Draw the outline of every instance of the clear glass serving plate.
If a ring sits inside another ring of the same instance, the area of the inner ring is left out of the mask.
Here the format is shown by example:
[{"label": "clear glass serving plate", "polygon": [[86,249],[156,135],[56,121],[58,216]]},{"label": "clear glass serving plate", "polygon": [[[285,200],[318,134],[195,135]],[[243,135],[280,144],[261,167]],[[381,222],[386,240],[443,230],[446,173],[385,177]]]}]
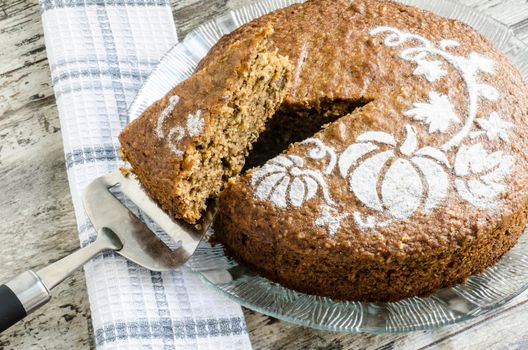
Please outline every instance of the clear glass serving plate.
[{"label": "clear glass serving plate", "polygon": [[[199,275],[204,282],[238,303],[250,309],[296,324],[324,330],[344,332],[369,332],[373,333],[400,332],[429,329],[466,320],[497,308],[528,288],[528,233],[524,233],[516,246],[495,265],[487,269],[484,273],[470,277],[466,284],[440,290],[428,297],[415,297],[392,303],[337,302],[328,298],[309,295],[290,290],[259,276],[253,274],[224,255],[223,248],[219,245],[212,247],[207,241],[201,245],[186,267]],[[200,60],[221,37],[247,22],[271,11],[302,1],[288,0],[265,0],[227,13],[198,27],[187,35],[183,41],[172,48],[154,70],[138,94],[129,111],[130,120],[137,118],[149,105],[161,97],[176,84],[190,76]],[[400,2],[419,7],[443,16],[458,19],[470,25],[484,35],[511,58],[526,79],[528,76],[528,47],[505,26],[491,18],[450,0],[404,0]]]}]

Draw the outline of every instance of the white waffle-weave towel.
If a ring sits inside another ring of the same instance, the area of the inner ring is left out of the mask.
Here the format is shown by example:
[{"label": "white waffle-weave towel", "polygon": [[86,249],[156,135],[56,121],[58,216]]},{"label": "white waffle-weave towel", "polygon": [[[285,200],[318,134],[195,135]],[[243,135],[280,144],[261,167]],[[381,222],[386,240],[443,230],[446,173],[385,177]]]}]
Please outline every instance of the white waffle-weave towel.
[{"label": "white waffle-weave towel", "polygon": [[[94,240],[95,232],[83,209],[80,196],[85,186],[94,178],[108,173],[120,166],[117,137],[127,120],[127,108],[152,69],[160,59],[177,41],[169,0],[40,0],[46,45],[56,100],[58,106],[68,175],[82,246]],[[249,349],[250,345],[241,308],[202,284],[195,275],[180,269],[166,273],[151,272],[111,253],[100,255],[84,267],[92,315],[95,343],[99,349]]]}]

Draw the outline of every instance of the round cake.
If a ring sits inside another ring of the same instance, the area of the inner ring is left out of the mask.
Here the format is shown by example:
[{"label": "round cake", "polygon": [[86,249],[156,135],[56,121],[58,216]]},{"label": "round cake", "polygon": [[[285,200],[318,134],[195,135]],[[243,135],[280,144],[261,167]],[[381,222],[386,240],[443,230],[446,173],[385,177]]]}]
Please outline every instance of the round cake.
[{"label": "round cake", "polygon": [[229,182],[219,199],[219,212],[215,224],[215,237],[237,261],[267,278],[299,291],[339,299],[367,301],[393,301],[416,295],[426,295],[440,288],[460,283],[494,263],[515,244],[527,222],[528,194],[527,90],[519,73],[502,53],[467,25],[411,7],[385,1],[355,0],[315,0],[276,11],[245,25],[221,39],[201,63],[202,67],[213,61],[232,43],[254,35],[264,26],[272,25],[275,30],[268,42],[269,47],[288,57],[292,64],[291,89],[260,141],[263,150],[288,145],[286,151]]}]

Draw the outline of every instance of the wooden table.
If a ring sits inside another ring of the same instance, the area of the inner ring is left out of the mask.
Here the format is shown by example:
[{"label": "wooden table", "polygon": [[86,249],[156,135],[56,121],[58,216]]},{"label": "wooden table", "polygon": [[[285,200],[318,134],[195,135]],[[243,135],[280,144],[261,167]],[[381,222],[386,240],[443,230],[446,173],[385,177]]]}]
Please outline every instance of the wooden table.
[{"label": "wooden table", "polygon": [[[51,84],[38,4],[37,0],[0,0],[0,267],[0,282],[28,268],[37,268],[54,261],[76,249],[78,245],[75,220],[66,175],[58,114]],[[528,293],[524,293],[496,311],[470,321],[432,331],[384,335],[328,333],[291,325],[245,309],[250,338],[255,349],[294,349],[303,348],[326,349],[360,349],[433,348],[528,349]],[[79,271],[54,291],[52,302],[0,336],[0,349],[94,349],[88,301],[83,273]],[[173,0],[173,11],[180,38],[199,23],[225,11],[249,3],[249,0]],[[524,0],[459,0],[488,14],[511,27],[522,40],[528,41],[528,3]]]}]

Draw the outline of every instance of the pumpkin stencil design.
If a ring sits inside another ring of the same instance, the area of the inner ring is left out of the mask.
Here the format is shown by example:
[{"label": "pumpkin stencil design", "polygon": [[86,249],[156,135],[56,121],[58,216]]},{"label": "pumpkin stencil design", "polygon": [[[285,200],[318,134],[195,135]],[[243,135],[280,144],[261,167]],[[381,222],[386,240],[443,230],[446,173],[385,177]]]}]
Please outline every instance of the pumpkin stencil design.
[{"label": "pumpkin stencil design", "polygon": [[295,207],[299,207],[306,201],[314,197],[320,187],[325,201],[330,204],[335,204],[330,195],[326,182],[322,174],[318,170],[304,169],[304,161],[301,157],[293,155],[288,156],[279,156],[273,159],[257,170],[252,173],[251,182],[252,186],[256,188],[255,195],[261,200],[269,200],[278,207],[285,208],[290,203]]},{"label": "pumpkin stencil design", "polygon": [[[357,139],[358,143],[350,145],[340,156],[338,166],[342,176],[349,179],[350,189],[363,204],[370,209],[381,212],[387,211],[393,217],[399,220],[405,219],[412,215],[423,202],[424,212],[428,213],[437,206],[442,199],[446,196],[449,184],[449,179],[442,165],[449,166],[447,158],[440,150],[430,147],[425,147],[417,150],[418,144],[414,127],[406,125],[406,136],[404,141],[398,144],[392,135],[379,131],[362,133]],[[348,171],[355,165],[354,171]]]}]

